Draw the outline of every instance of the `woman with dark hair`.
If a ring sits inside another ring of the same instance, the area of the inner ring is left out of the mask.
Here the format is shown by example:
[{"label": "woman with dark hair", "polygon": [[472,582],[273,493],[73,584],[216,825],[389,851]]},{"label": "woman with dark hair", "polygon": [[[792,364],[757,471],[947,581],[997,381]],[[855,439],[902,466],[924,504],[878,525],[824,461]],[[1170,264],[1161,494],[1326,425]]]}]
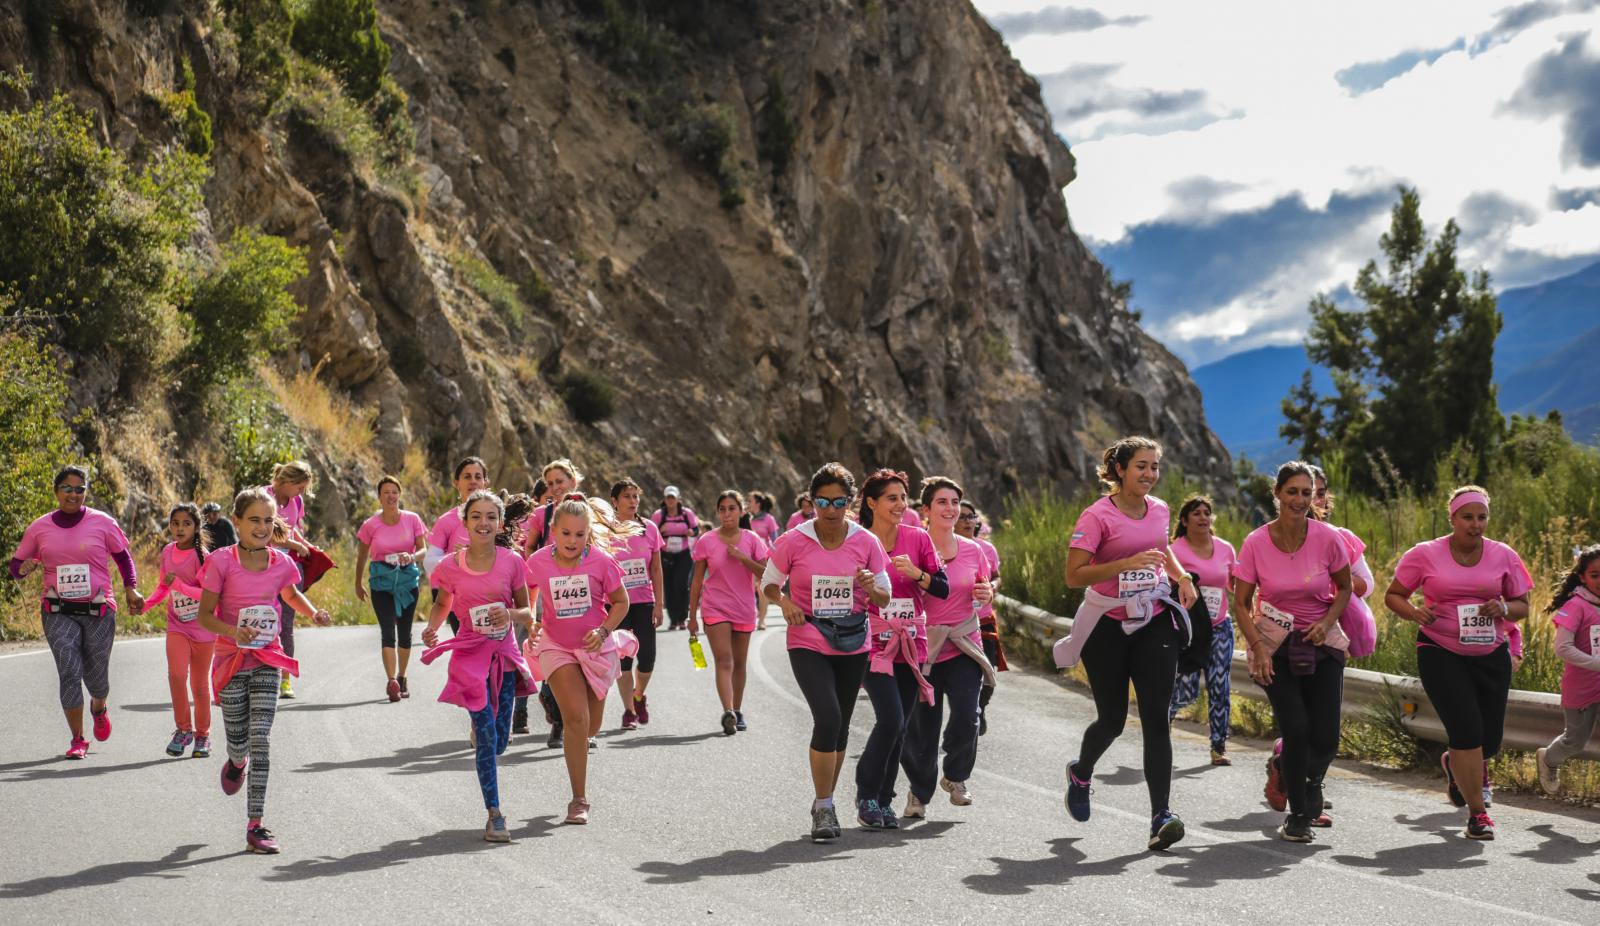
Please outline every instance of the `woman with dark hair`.
[{"label": "woman with dark hair", "polygon": [[[958,535],[975,541],[983,551],[989,566],[989,584],[993,593],[998,596],[1001,582],[1000,568],[1001,562],[997,548],[984,535],[987,528],[984,517],[971,501],[964,498],[960,501],[961,513],[956,522],[955,531]],[[993,598],[978,611],[985,656],[996,673],[1009,671],[1000,639]],[[985,684],[980,695],[978,732],[980,736],[987,733],[987,709],[996,686]]]},{"label": "woman with dark hair", "polygon": [[381,656],[387,679],[386,694],[391,703],[409,697],[406,675],[412,646],[412,631],[421,577],[417,564],[425,555],[428,531],[419,514],[400,508],[401,485],[393,476],[385,476],[377,483],[380,511],[366,520],[357,531],[357,560],[354,572],[355,593],[358,600],[367,601],[368,590],[362,579],[370,572],[371,602],[380,626]]},{"label": "woman with dark hair", "polygon": [[664,574],[661,557],[662,538],[654,522],[638,515],[643,492],[634,480],[623,478],[612,485],[610,494],[618,522],[638,524],[642,532],[625,538],[616,555],[630,603],[622,628],[634,633],[639,642],[637,655],[621,659],[622,673],[617,683],[623,706],[622,729],[629,729],[648,724],[650,719],[646,692],[656,659],[656,632],[663,622]]},{"label": "woman with dark hair", "polygon": [[703,621],[713,654],[717,693],[723,709],[720,721],[724,736],[748,729],[742,710],[750,635],[756,626],[758,606],[755,585],[764,570],[771,551],[756,532],[741,525],[744,502],[736,490],[723,490],[715,502],[720,528],[697,539],[692,551],[695,567],[689,605],[688,628],[692,639]]},{"label": "woman with dark hair", "polygon": [[1193,495],[1180,508],[1171,547],[1180,565],[1199,578],[1199,590],[1212,623],[1211,647],[1204,670],[1180,673],[1176,679],[1168,717],[1198,700],[1203,678],[1207,699],[1212,765],[1231,766],[1226,747],[1231,730],[1231,671],[1234,652],[1233,624],[1228,620],[1227,604],[1233,589],[1232,573],[1238,558],[1233,545],[1213,533],[1214,503],[1208,495]]},{"label": "woman with dark hair", "polygon": [[1590,741],[1600,709],[1600,544],[1578,550],[1571,569],[1557,584],[1547,611],[1553,615],[1552,622],[1556,629],[1554,650],[1564,664],[1560,690],[1564,719],[1564,731],[1547,745],[1536,750],[1536,765],[1541,788],[1552,797],[1560,795],[1559,768],[1565,761],[1579,754]]},{"label": "woman with dark hair", "polygon": [[750,520],[748,528],[754,532],[770,547],[782,533],[782,529],[773,513],[774,502],[770,494],[757,490],[752,490],[746,500],[746,510]]},{"label": "woman with dark hair", "polygon": [[[192,744],[194,757],[202,758],[210,755],[211,703],[210,670],[215,647],[215,634],[199,625],[200,572],[208,552],[204,542],[199,509],[191,503],[180,503],[169,511],[168,528],[172,540],[160,552],[160,584],[146,604],[146,610],[166,601],[166,648],[169,686],[177,726],[165,752],[177,758]],[[194,695],[192,713],[190,694]]]},{"label": "woman with dark hair", "polygon": [[795,497],[794,501],[796,509],[787,522],[784,530],[793,530],[806,522],[815,518],[816,512],[809,492],[802,492]]},{"label": "woman with dark hair", "polygon": [[841,835],[833,797],[843,765],[851,715],[867,669],[868,633],[866,608],[869,602],[882,608],[891,602],[891,589],[884,550],[870,532],[844,516],[855,493],[854,476],[839,463],[827,463],[812,478],[809,491],[818,511],[817,518],[780,537],[761,580],[765,599],[779,606],[788,625],[787,645],[791,667],[814,720],[808,759],[815,793],[811,814],[813,842],[830,842]]},{"label": "woman with dark hair", "polygon": [[687,622],[690,587],[693,574],[692,548],[701,526],[695,512],[683,503],[678,486],[670,485],[664,489],[662,504],[651,516],[663,539],[662,561],[666,588],[666,609],[669,621],[669,630],[681,630]]},{"label": "woman with dark hair", "polygon": [[[290,554],[301,577],[297,587],[303,592],[306,587],[304,563],[309,557],[313,548],[302,530],[306,511],[305,499],[312,497],[313,473],[309,463],[300,460],[274,465],[270,483],[260,488],[272,495],[278,511],[278,519],[284,523],[286,536],[278,548]],[[284,652],[292,658],[295,653],[294,629],[296,612],[286,603],[280,603],[280,638]],[[296,697],[290,672],[282,672],[280,679],[280,698],[291,699]]]}]

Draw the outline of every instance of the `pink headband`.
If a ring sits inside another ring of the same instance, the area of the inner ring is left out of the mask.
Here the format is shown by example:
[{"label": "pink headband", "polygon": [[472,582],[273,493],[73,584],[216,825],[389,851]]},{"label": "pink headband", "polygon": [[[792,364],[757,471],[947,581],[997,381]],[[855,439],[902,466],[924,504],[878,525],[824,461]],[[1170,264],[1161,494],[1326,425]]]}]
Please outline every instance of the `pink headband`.
[{"label": "pink headband", "polygon": [[1458,510],[1466,505],[1475,503],[1482,504],[1487,509],[1489,505],[1489,499],[1482,492],[1470,491],[1461,494],[1452,499],[1449,504],[1449,514],[1453,516]]}]

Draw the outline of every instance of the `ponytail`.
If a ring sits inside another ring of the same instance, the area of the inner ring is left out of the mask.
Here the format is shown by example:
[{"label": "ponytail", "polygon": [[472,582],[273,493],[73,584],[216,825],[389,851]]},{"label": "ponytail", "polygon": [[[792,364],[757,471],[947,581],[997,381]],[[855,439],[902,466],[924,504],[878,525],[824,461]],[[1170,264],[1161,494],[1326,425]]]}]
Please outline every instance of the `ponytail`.
[{"label": "ponytail", "polygon": [[1600,558],[1600,545],[1592,545],[1580,550],[1573,566],[1569,573],[1558,582],[1553,593],[1550,605],[1546,608],[1547,613],[1553,613],[1565,604],[1575,593],[1582,584],[1582,576],[1595,561]]}]

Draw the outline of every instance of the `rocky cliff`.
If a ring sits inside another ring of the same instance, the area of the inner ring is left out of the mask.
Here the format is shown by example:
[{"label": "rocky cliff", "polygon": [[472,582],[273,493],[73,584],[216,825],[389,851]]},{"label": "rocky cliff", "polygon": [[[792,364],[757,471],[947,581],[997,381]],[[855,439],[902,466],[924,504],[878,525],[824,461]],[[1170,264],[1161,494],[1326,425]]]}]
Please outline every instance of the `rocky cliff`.
[{"label": "rocky cliff", "polygon": [[[1079,486],[1091,480],[1095,451],[1120,432],[1154,433],[1188,472],[1226,479],[1227,453],[1205,425],[1199,395],[1181,363],[1144,333],[1112,296],[1103,270],[1073,233],[1060,189],[1074,178],[1074,159],[1053,131],[1037,86],[967,0],[694,0],[656,22],[627,2],[379,0],[380,26],[416,132],[408,183],[383,179],[322,130],[290,115],[251,115],[237,88],[237,51],[225,15],[207,3],[62,0],[47,40],[24,25],[20,2],[1,3],[0,66],[22,65],[100,114],[106,140],[130,152],[169,140],[171,124],[150,112],[149,98],[175,87],[181,58],[192,60],[198,101],[212,116],[216,141],[202,233],[216,240],[251,224],[306,248],[312,272],[295,290],[306,306],[285,371],[321,365],[322,380],[375,416],[377,462],[358,466],[318,454],[347,492],[324,494],[324,523],[337,524],[378,467],[399,468],[408,448],[423,447],[435,472],[467,452],[487,457],[497,485],[522,486],[545,458],[568,455],[601,478],[628,472],[652,489],[671,480],[704,494],[726,485],[794,488],[817,462],[834,457],[859,470],[883,463],[960,478],[986,503],[1027,485]],[[193,491],[195,477],[154,460],[122,460],[127,495],[157,502]],[[576,422],[557,386],[580,369],[615,387],[616,411],[591,425]],[[527,315],[508,319],[462,269],[485,263],[530,297]],[[113,375],[74,390],[76,401],[113,415],[126,394]],[[696,138],[719,124],[729,133],[725,152]],[[109,440],[100,452],[127,458],[140,452]]]}]

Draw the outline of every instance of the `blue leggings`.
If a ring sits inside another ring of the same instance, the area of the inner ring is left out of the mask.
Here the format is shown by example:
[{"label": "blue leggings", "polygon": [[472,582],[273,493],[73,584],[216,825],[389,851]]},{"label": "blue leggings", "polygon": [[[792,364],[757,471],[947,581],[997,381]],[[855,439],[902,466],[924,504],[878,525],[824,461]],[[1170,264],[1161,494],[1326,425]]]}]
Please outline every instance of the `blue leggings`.
[{"label": "blue leggings", "polygon": [[476,738],[476,769],[486,808],[495,811],[499,806],[497,779],[496,757],[505,751],[509,741],[513,704],[515,696],[517,673],[507,670],[502,677],[501,689],[497,697],[492,688],[492,679],[485,679],[488,702],[483,709],[469,713]]},{"label": "blue leggings", "polygon": [[[1204,671],[1207,696],[1211,747],[1218,752],[1223,752],[1230,733],[1231,709],[1230,671],[1234,653],[1234,629],[1232,621],[1228,620],[1213,628],[1212,644],[1207,665]],[[1181,709],[1197,701],[1201,683],[1200,678],[1201,672],[1178,673],[1170,705],[1169,720]]]}]

